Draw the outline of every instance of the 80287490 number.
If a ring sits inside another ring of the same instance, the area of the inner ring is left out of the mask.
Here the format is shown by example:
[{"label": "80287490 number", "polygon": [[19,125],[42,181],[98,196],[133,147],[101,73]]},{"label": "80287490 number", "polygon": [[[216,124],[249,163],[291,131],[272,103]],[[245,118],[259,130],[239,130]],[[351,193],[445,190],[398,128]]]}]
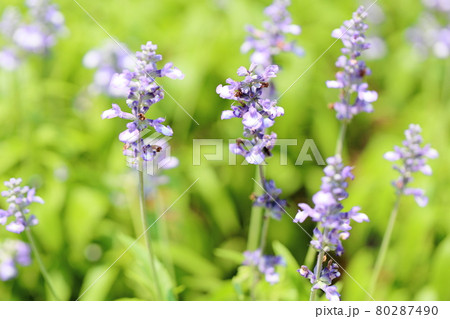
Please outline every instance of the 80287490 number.
[{"label": "80287490 number", "polygon": [[401,315],[422,315],[426,316],[431,315],[436,316],[438,313],[438,306],[399,306],[401,307],[395,306],[376,306],[376,315],[394,316]]}]

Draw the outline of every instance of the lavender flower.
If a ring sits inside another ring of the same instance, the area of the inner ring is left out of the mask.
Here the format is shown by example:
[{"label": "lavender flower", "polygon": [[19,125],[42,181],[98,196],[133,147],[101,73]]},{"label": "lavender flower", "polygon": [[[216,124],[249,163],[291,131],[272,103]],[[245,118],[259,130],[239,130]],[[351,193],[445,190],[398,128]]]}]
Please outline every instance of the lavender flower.
[{"label": "lavender flower", "polygon": [[266,128],[271,127],[274,123],[275,118],[284,115],[284,109],[277,105],[277,101],[268,99],[262,97],[264,90],[270,86],[269,80],[275,76],[279,69],[277,65],[271,65],[267,67],[260,73],[256,73],[256,64],[252,64],[249,69],[240,66],[237,73],[240,76],[245,77],[243,81],[237,82],[230,78],[226,81],[228,85],[219,85],[216,90],[220,97],[237,102],[238,104],[233,103],[230,110],[223,111],[221,119],[241,118],[244,126],[244,136],[248,139],[237,139],[237,143],[229,145],[232,153],[244,156],[248,163],[253,164],[259,164],[263,163],[266,157],[270,156],[276,140],[276,133],[266,134]]},{"label": "lavender flower", "polygon": [[35,195],[35,188],[31,188],[27,186],[21,187],[22,178],[12,178],[8,181],[4,181],[4,185],[9,189],[7,191],[3,191],[1,195],[6,198],[9,205],[7,210],[0,209],[0,224],[5,225],[9,217],[14,216],[15,219],[6,226],[6,230],[15,233],[20,233],[24,231],[26,227],[30,227],[39,223],[35,215],[30,215],[27,219],[26,215],[30,213],[27,207],[34,202],[44,204],[44,201],[40,197]]},{"label": "lavender flower", "polygon": [[85,67],[92,69],[96,69],[96,72],[94,76],[94,81],[90,87],[92,91],[107,94],[114,97],[127,96],[128,92],[126,87],[122,90],[119,82],[119,88],[115,84],[117,83],[110,83],[114,75],[121,72],[125,69],[132,69],[134,66],[134,59],[128,54],[128,50],[125,45],[121,43],[119,47],[115,42],[109,41],[99,48],[90,50],[83,58],[83,63]]},{"label": "lavender flower", "polygon": [[422,0],[426,8],[419,18],[418,24],[408,30],[407,36],[421,54],[425,56],[429,50],[438,58],[444,59],[450,56],[450,1],[446,0]]},{"label": "lavender flower", "polygon": [[311,245],[319,251],[335,251],[338,256],[342,255],[344,250],[340,240],[349,238],[350,222],[351,219],[359,223],[364,221],[369,222],[368,216],[360,212],[360,208],[356,206],[352,208],[347,212],[342,212],[343,206],[340,202],[348,197],[346,190],[348,186],[347,179],[353,179],[352,168],[348,166],[344,166],[339,155],[327,159],[328,164],[324,169],[325,176],[322,179],[321,190],[316,193],[312,199],[315,206],[312,209],[308,204],[302,203],[298,205],[300,209],[293,221],[302,223],[308,217],[320,224],[314,230],[315,239],[311,240]]},{"label": "lavender flower", "polygon": [[[321,190],[316,193],[313,197],[314,209],[304,202],[298,205],[300,209],[293,221],[302,223],[308,217],[319,224],[314,230],[314,239],[309,243],[318,251],[324,253],[335,251],[338,256],[342,255],[344,251],[341,240],[347,239],[350,235],[349,231],[351,228],[350,221],[353,220],[359,223],[364,221],[369,222],[368,216],[360,212],[360,208],[356,206],[352,208],[347,212],[342,212],[343,206],[340,202],[347,198],[348,194],[346,190],[348,186],[347,179],[353,179],[352,168],[348,166],[344,166],[340,156],[336,155],[327,159],[328,164],[324,169],[325,176],[322,179]],[[331,285],[331,281],[335,278],[339,276],[335,266],[329,264],[328,268],[324,268],[321,272],[319,277],[310,272],[305,265],[299,271],[302,276],[310,279],[313,284],[312,289],[320,289],[324,291],[329,300],[334,300],[339,297],[335,287]]]},{"label": "lavender flower", "polygon": [[365,33],[368,27],[363,21],[367,16],[364,7],[360,6],[357,11],[353,13],[353,18],[345,22],[339,29],[335,29],[332,33],[332,37],[342,40],[344,46],[341,50],[342,54],[336,62],[336,66],[343,69],[336,74],[336,80],[326,82],[327,88],[336,88],[341,90],[340,100],[332,105],[336,111],[338,120],[349,121],[357,114],[363,112],[373,112],[372,103],[376,101],[378,97],[377,92],[368,90],[368,84],[363,82],[364,76],[372,74],[370,70],[366,65],[364,61],[358,59],[363,51],[369,49],[370,45],[366,42]]},{"label": "lavender flower", "polygon": [[401,174],[398,179],[392,183],[397,190],[397,194],[413,195],[418,205],[422,207],[427,206],[428,199],[424,194],[423,190],[419,188],[408,188],[407,185],[414,180],[413,179],[412,174],[419,171],[426,175],[432,175],[432,168],[427,163],[427,158],[434,159],[438,157],[438,152],[428,144],[422,147],[421,145],[423,141],[420,126],[415,124],[410,124],[409,128],[405,132],[406,140],[403,141],[403,147],[394,146],[394,150],[384,154],[384,158],[390,161],[396,161],[401,160],[402,164],[400,165],[393,165],[393,168]]},{"label": "lavender flower", "polygon": [[295,41],[288,42],[286,39],[287,34],[299,35],[302,29],[297,25],[292,24],[292,20],[287,8],[290,4],[290,0],[274,0],[274,2],[263,11],[270,20],[263,23],[263,30],[256,29],[252,26],[247,26],[247,30],[249,35],[240,50],[244,53],[254,50],[250,58],[252,63],[259,64],[265,67],[274,64],[274,57],[282,52],[292,52],[300,56],[304,54],[303,49],[297,45]]},{"label": "lavender flower", "polygon": [[279,282],[279,274],[275,270],[275,266],[285,266],[285,262],[281,256],[263,255],[262,256],[261,251],[262,250],[258,249],[254,251],[245,251],[244,254],[245,259],[243,265],[253,266],[257,267],[258,271],[265,276],[265,279],[268,283],[273,284]]},{"label": "lavender flower", "polygon": [[18,272],[17,265],[26,266],[31,265],[31,256],[30,258],[31,250],[29,245],[19,240],[14,240],[8,239],[0,244],[0,280],[5,281],[9,280],[17,276]]},{"label": "lavender flower", "polygon": [[157,148],[143,140],[142,135],[151,127],[157,132],[167,136],[172,136],[173,132],[171,128],[162,124],[165,118],[149,119],[146,118],[146,114],[152,105],[158,102],[164,98],[164,91],[154,79],[158,77],[168,77],[172,79],[183,79],[184,75],[171,63],[167,63],[162,69],[158,69],[156,63],[162,60],[162,56],[156,53],[157,46],[149,42],[141,47],[142,51],[136,53],[136,67],[133,72],[126,70],[120,74],[115,75],[115,83],[121,83],[122,89],[128,89],[128,97],[126,101],[127,106],[131,109],[131,113],[123,112],[117,104],[113,104],[111,109],[104,111],[102,115],[103,120],[118,117],[132,121],[127,124],[127,129],[119,135],[119,140],[125,144],[123,154],[135,158],[139,157],[146,161],[151,161],[158,153]]},{"label": "lavender flower", "polygon": [[317,280],[315,273],[309,270],[307,266],[302,266],[298,271],[300,275],[310,280],[312,285],[312,289],[320,289],[326,294],[326,298],[331,301],[340,301],[340,295],[337,291],[336,287],[332,285],[332,281],[336,278],[340,277],[340,273],[338,270],[338,265],[330,260],[327,266],[321,272],[320,278]]}]

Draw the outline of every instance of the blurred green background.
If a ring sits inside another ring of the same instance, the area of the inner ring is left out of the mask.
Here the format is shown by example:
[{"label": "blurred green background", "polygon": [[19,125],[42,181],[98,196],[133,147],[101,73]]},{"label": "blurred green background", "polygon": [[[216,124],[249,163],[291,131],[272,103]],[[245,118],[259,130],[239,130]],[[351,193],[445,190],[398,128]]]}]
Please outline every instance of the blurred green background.
[{"label": "blurred green background", "polygon": [[[82,58],[87,51],[104,43],[109,36],[72,1],[56,1],[65,16],[69,34],[60,40],[48,58],[31,57],[15,72],[0,71],[0,181],[19,176],[36,188],[46,204],[30,207],[40,221],[32,229],[57,290],[65,300],[76,300],[112,263],[117,261],[80,300],[152,300],[151,281],[143,242],[139,242],[117,260],[140,233],[136,173],[127,167],[118,135],[126,126],[123,120],[102,120],[100,116],[114,101],[125,107],[124,100],[88,95],[87,88],[95,72],[82,67]],[[167,96],[148,113],[153,117],[164,116],[175,132],[171,140],[172,154],[180,159],[180,166],[167,172],[171,183],[160,187],[157,196],[148,196],[149,223],[171,207],[150,232],[154,238],[169,237],[170,245],[155,238],[160,278],[169,299],[192,300],[237,300],[242,298],[235,277],[246,244],[255,166],[227,165],[228,147],[224,145],[225,159],[221,161],[202,161],[200,166],[192,166],[192,139],[214,138],[233,139],[242,135],[242,126],[239,120],[220,121],[220,113],[230,106],[215,93],[215,88],[229,77],[237,78],[236,68],[249,65],[249,54],[240,54],[240,47],[246,35],[244,25],[251,24],[259,27],[264,19],[263,10],[272,1],[236,0],[168,0],[94,1],[78,0],[80,4],[113,36],[136,52],[147,40],[157,43],[165,62],[171,61],[185,73],[184,81],[163,80],[164,87],[197,121],[199,126]],[[433,177],[417,176],[414,185],[424,188],[430,199],[428,206],[419,208],[412,197],[403,198],[388,255],[374,296],[375,300],[450,300],[448,272],[450,257],[449,170],[450,60],[419,57],[405,37],[406,30],[415,23],[423,8],[419,0],[379,1],[386,19],[379,26],[370,25],[369,35],[376,33],[386,40],[387,52],[383,58],[367,62],[373,73],[368,80],[371,88],[380,92],[374,113],[357,115],[349,128],[345,149],[345,160],[355,167],[355,180],[351,182],[346,207],[357,205],[372,219],[370,223],[354,225],[350,238],[344,242],[345,254],[338,260],[345,269],[337,284],[344,300],[365,300],[369,298],[359,285],[367,289],[375,259],[394,199],[394,191],[389,182],[397,176],[382,155],[403,141],[403,132],[411,122],[422,125],[424,139],[440,152],[440,158],[431,162]],[[273,127],[279,138],[298,139],[298,146],[288,146],[288,166],[280,165],[278,151],[268,161],[267,176],[274,179],[290,204],[288,211],[294,217],[298,202],[308,202],[319,187],[323,167],[307,161],[301,167],[294,164],[305,139],[313,139],[324,158],[333,155],[339,124],[327,103],[336,101],[338,92],[326,88],[325,81],[333,79],[336,71],[334,64],[341,46],[339,41],[278,101],[287,113]],[[296,38],[306,52],[305,58],[283,53],[277,61],[283,69],[275,80],[278,91],[284,91],[332,44],[331,31],[351,16],[360,2],[352,0],[294,0],[290,10],[294,23],[301,25],[303,33]],[[257,298],[263,300],[308,300],[310,283],[296,273],[306,254],[309,238],[287,215],[280,221],[270,223],[268,251],[284,255],[288,268],[280,268],[281,282],[273,286],[263,283],[258,286]],[[0,284],[0,300],[52,300],[35,260],[30,267],[21,267],[17,278]],[[0,227],[0,238],[21,238]],[[23,6],[22,1],[2,0],[0,11],[8,4]],[[198,181],[182,198],[176,200],[198,177]],[[314,225],[307,221],[304,226],[310,233]],[[202,147],[205,154],[214,150]]]}]

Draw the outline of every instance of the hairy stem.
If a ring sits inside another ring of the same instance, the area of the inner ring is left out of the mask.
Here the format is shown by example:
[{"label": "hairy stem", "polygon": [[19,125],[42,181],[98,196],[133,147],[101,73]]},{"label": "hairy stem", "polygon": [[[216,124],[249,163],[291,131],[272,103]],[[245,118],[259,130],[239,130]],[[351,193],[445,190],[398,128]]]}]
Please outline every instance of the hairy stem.
[{"label": "hairy stem", "polygon": [[53,296],[57,301],[61,300],[56,293],[56,292],[53,285],[49,275],[42,260],[35,242],[30,229],[27,227],[25,231],[27,237],[32,249],[34,255],[39,265],[40,269],[41,272]]},{"label": "hairy stem", "polygon": [[377,257],[375,264],[374,271],[372,275],[371,284],[370,282],[369,292],[372,294],[375,290],[379,275],[384,262],[390,241],[393,229],[398,212],[401,196],[401,192],[398,192],[396,200],[393,209],[390,216],[389,220],[383,239],[380,250]]},{"label": "hairy stem", "polygon": [[337,141],[336,146],[336,155],[338,155],[342,157],[343,144],[344,144],[345,137],[347,126],[348,125],[346,122],[342,122],[341,125]]},{"label": "hairy stem", "polygon": [[144,235],[145,240],[149,256],[150,263],[152,275],[155,284],[156,290],[156,295],[158,300],[162,300],[162,295],[161,288],[159,283],[156,269],[156,265],[151,241],[148,234],[146,233],[148,228],[146,220],[145,211],[145,204],[144,183],[143,160],[139,156],[139,165],[138,169],[139,181],[138,187],[140,210],[140,214]]},{"label": "hairy stem", "polygon": [[[324,254],[324,250],[321,250],[317,256],[317,265],[315,273],[316,281],[316,282],[319,280],[322,269],[323,260]],[[315,301],[317,296],[317,289],[312,289],[310,295],[310,301]]]},{"label": "hairy stem", "polygon": [[[251,210],[249,230],[247,244],[247,250],[252,251],[256,250],[258,246],[260,235],[262,221],[263,213],[263,208],[258,206],[253,205]],[[255,172],[255,180],[258,180],[261,173],[261,165],[258,165]],[[257,183],[255,183],[253,193],[257,193],[260,189],[260,185]]]}]

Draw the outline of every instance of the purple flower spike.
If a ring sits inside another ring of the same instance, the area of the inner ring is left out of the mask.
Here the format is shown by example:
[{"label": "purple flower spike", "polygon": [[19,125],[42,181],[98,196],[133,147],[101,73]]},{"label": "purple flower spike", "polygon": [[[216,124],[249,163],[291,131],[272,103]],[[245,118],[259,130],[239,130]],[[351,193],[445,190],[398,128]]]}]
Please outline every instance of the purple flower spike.
[{"label": "purple flower spike", "polygon": [[398,194],[413,195],[417,203],[421,207],[427,206],[428,199],[424,194],[424,190],[417,188],[407,188],[408,184],[413,181],[412,174],[419,171],[426,175],[432,175],[432,168],[427,163],[427,159],[434,159],[438,157],[438,152],[428,144],[422,147],[421,145],[423,141],[420,126],[415,124],[410,124],[409,128],[404,132],[406,138],[403,142],[403,147],[394,146],[394,150],[384,154],[384,158],[390,161],[396,161],[401,160],[402,164],[400,165],[393,165],[393,168],[401,174],[398,179],[392,183],[397,190]]},{"label": "purple flower spike", "polygon": [[111,109],[104,111],[102,115],[102,119],[108,119],[116,117],[132,121],[127,124],[127,129],[119,134],[119,140],[125,144],[123,152],[124,156],[131,157],[129,163],[135,166],[139,163],[135,159],[140,157],[145,161],[152,161],[159,153],[155,150],[161,148],[150,143],[142,138],[150,127],[159,133],[166,136],[173,136],[173,131],[171,127],[162,124],[165,120],[164,118],[148,119],[146,115],[152,105],[158,102],[164,98],[164,90],[156,83],[155,78],[160,77],[168,77],[174,79],[181,79],[185,76],[171,63],[167,63],[162,69],[158,69],[157,62],[162,61],[162,56],[156,53],[157,46],[149,42],[141,47],[142,51],[136,53],[135,70],[132,72],[128,70],[124,70],[121,74],[115,74],[111,82],[119,92],[127,91],[127,97],[126,103],[132,113],[123,112],[117,104],[113,104]]},{"label": "purple flower spike", "polygon": [[332,37],[336,38],[341,40],[344,46],[341,50],[343,55],[339,57],[336,63],[336,66],[343,69],[336,73],[336,80],[326,82],[327,87],[341,90],[340,100],[332,105],[337,113],[336,117],[340,120],[350,121],[357,114],[363,112],[373,112],[372,103],[378,99],[377,92],[368,90],[368,84],[364,82],[364,77],[371,74],[370,70],[366,65],[364,61],[358,59],[363,51],[370,48],[370,44],[366,42],[365,33],[368,27],[364,22],[367,16],[364,7],[360,6],[357,11],[353,13],[353,18],[345,22],[339,29],[335,29],[332,33]]},{"label": "purple flower spike", "polygon": [[38,222],[37,218],[33,215],[26,217],[29,213],[29,209],[27,208],[32,202],[44,204],[43,199],[35,195],[35,189],[27,186],[21,187],[22,179],[20,178],[12,178],[8,181],[3,182],[8,189],[0,194],[7,199],[6,201],[9,205],[7,210],[0,209],[0,224],[4,226],[7,222],[9,217],[14,216],[15,219],[6,226],[6,230],[15,233],[22,233],[27,227],[36,225]]},{"label": "purple flower spike", "polygon": [[244,136],[249,139],[238,139],[236,144],[230,145],[230,151],[235,154],[241,155],[245,157],[248,163],[257,165],[263,163],[266,157],[271,156],[271,152],[276,142],[276,133],[266,134],[265,132],[267,128],[272,126],[276,118],[284,115],[284,109],[277,105],[277,101],[264,98],[263,97],[270,85],[269,79],[275,77],[279,69],[276,65],[267,66],[262,72],[256,72],[256,65],[252,64],[249,69],[242,67],[239,68],[237,74],[245,79],[239,82],[235,81],[230,78],[226,80],[227,85],[219,85],[215,91],[223,98],[234,101],[239,104],[231,104],[231,110],[222,111],[221,119],[241,118],[244,129]]},{"label": "purple flower spike", "polygon": [[19,240],[14,240],[8,239],[1,243],[0,244],[0,280],[5,281],[9,280],[17,276],[18,272],[17,265],[26,266],[31,265],[31,256],[30,258],[31,250],[29,245]]},{"label": "purple flower spike", "polygon": [[304,55],[304,50],[293,41],[287,41],[286,34],[300,35],[301,29],[298,25],[292,24],[292,20],[287,8],[290,4],[290,0],[274,0],[274,2],[263,11],[270,20],[263,23],[263,30],[256,29],[252,26],[247,26],[247,31],[249,35],[241,47],[241,51],[245,53],[250,51],[254,51],[251,56],[251,62],[262,65],[264,68],[274,63],[274,57],[282,52],[292,52],[300,56]]},{"label": "purple flower spike", "polygon": [[245,259],[242,265],[256,266],[259,272],[265,276],[265,279],[268,283],[273,284],[279,282],[279,274],[275,270],[275,266],[285,266],[285,262],[281,256],[263,255],[262,256],[261,251],[262,250],[258,249],[254,251],[245,251],[244,254]]},{"label": "purple flower spike", "polygon": [[256,197],[254,203],[255,206],[265,207],[268,212],[270,212],[272,218],[279,220],[287,205],[286,200],[282,200],[278,197],[281,193],[281,189],[276,188],[274,180],[266,180],[264,188],[266,192],[265,192],[260,196]]}]

